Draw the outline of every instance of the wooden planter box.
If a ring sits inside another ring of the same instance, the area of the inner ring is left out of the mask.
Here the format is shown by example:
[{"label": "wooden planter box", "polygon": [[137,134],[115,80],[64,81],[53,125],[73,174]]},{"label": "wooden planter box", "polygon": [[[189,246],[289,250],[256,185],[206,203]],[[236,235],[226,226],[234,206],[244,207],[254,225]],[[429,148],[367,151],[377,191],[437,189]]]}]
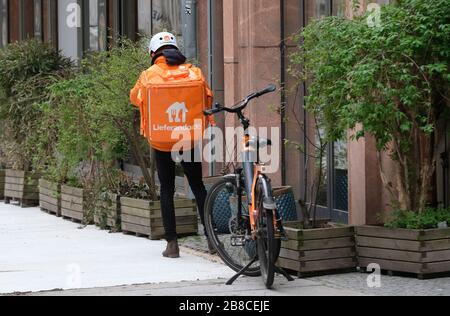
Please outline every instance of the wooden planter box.
[{"label": "wooden planter box", "polygon": [[38,174],[34,174],[30,172],[19,171],[15,170],[5,170],[5,185],[4,193],[5,203],[8,204],[13,200],[18,201],[22,207],[39,205],[39,194],[38,181],[40,177]]},{"label": "wooden planter box", "polygon": [[61,185],[59,184],[42,179],[39,179],[39,202],[41,210],[51,214],[53,214],[60,218],[61,214]]},{"label": "wooden planter box", "polygon": [[397,272],[416,274],[418,278],[422,278],[433,275],[450,272],[450,229],[417,230],[401,229],[390,229],[382,227],[370,226],[362,226],[356,228],[356,233],[357,249],[359,260],[359,267],[366,268],[371,264],[376,264],[380,265],[381,269],[390,273]]},{"label": "wooden planter box", "polygon": [[102,196],[97,198],[96,201],[94,216],[94,223],[102,229],[110,229],[116,231],[120,231],[121,227],[120,218],[120,199],[119,195],[111,193],[107,193]]},{"label": "wooden planter box", "polygon": [[[165,234],[161,212],[161,206],[160,202],[154,202],[146,200],[141,200],[121,197],[120,201],[121,207],[121,217],[122,231],[127,234],[131,233],[140,236],[148,237],[153,240],[163,239]],[[188,199],[179,199],[175,201],[175,209],[177,225],[177,233],[180,235],[194,235],[198,233],[198,223],[197,210],[195,201]]]},{"label": "wooden planter box", "polygon": [[4,170],[0,170],[0,200],[2,200],[4,199],[5,185],[5,181],[6,171]]},{"label": "wooden planter box", "polygon": [[82,222],[87,223],[88,211],[87,200],[88,196],[88,192],[83,189],[62,185],[61,188],[61,214],[63,218],[71,220],[78,222]]},{"label": "wooden planter box", "polygon": [[347,227],[316,229],[306,230],[302,229],[298,229],[299,223],[293,222],[291,223],[286,223],[285,226],[289,241],[283,242],[278,263],[280,267],[297,272],[299,277],[311,274],[333,272],[340,270],[351,270],[356,269],[357,265],[356,251],[353,227]]}]

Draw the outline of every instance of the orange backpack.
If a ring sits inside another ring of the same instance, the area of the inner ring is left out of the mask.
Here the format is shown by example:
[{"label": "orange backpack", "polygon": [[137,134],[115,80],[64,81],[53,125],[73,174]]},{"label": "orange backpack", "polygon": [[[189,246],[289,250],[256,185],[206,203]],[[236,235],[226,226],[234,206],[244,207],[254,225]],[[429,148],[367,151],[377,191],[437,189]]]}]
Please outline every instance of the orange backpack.
[{"label": "orange backpack", "polygon": [[184,64],[177,67],[172,67],[165,69],[157,65],[152,66],[153,75],[145,87],[146,94],[143,98],[144,115],[147,114],[145,128],[144,132],[153,148],[163,151],[172,151],[177,143],[177,150],[180,150],[180,143],[183,150],[189,150],[196,144],[202,140],[204,131],[206,127],[206,119],[202,112],[207,108],[208,98],[204,79],[200,70],[189,64]]}]

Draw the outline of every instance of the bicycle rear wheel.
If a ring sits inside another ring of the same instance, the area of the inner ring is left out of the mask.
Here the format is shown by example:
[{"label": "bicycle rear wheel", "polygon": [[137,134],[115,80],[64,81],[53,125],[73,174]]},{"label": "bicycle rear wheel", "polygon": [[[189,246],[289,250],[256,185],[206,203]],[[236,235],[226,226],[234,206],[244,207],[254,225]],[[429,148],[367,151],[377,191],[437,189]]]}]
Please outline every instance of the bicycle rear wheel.
[{"label": "bicycle rear wheel", "polygon": [[[206,201],[205,208],[205,224],[208,237],[216,249],[219,255],[225,263],[233,270],[238,272],[244,267],[248,265],[257,255],[257,249],[256,242],[249,237],[249,229],[248,206],[241,202],[243,216],[239,218],[238,213],[238,201],[236,179],[222,179],[212,187]],[[253,277],[260,276],[260,270],[259,263],[255,262],[243,275]]]},{"label": "bicycle rear wheel", "polygon": [[272,288],[274,282],[275,272],[275,265],[279,255],[281,246],[281,240],[275,237],[274,216],[274,210],[265,210],[263,202],[264,198],[260,185],[258,184],[256,194],[257,194],[256,199],[259,212],[259,216],[257,222],[257,227],[258,231],[257,238],[257,249],[262,277],[265,285],[268,289]]}]

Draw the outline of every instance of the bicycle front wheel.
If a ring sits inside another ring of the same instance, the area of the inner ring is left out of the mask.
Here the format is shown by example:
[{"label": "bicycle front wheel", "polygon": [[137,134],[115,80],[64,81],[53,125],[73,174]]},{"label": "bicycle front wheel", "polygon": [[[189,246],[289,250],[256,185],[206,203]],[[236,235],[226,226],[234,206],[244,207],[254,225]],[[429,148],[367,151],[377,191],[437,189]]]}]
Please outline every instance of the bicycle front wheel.
[{"label": "bicycle front wheel", "polygon": [[[241,201],[242,217],[238,213],[238,199],[236,181],[235,179],[222,179],[212,187],[206,201],[205,208],[205,222],[207,234],[209,239],[213,244],[222,260],[233,270],[237,272],[241,270],[257,257],[257,250],[256,242],[249,237],[250,226],[248,215],[248,205]],[[260,269],[259,264],[256,260],[244,274],[244,275],[252,277],[260,276]]]},{"label": "bicycle front wheel", "polygon": [[257,250],[260,264],[261,274],[265,285],[269,290],[273,286],[275,274],[275,265],[279,255],[281,246],[281,241],[275,237],[274,214],[274,210],[266,210],[263,203],[264,197],[259,185],[256,192],[256,199],[259,212],[259,216],[257,222],[257,227],[258,231],[257,238]]}]

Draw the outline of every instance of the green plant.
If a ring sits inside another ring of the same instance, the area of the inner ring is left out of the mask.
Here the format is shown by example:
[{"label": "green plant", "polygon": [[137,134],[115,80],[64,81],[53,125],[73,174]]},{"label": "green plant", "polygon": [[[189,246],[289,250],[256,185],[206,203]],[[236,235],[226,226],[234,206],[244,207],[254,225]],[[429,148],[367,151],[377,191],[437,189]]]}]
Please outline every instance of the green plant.
[{"label": "green plant", "polygon": [[[130,104],[129,93],[142,71],[150,67],[151,63],[150,57],[141,43],[135,43],[123,39],[118,46],[112,48],[109,52],[105,52],[93,57],[85,65],[93,78],[92,83],[92,92],[90,99],[92,114],[95,124],[102,133],[103,144],[108,144],[118,152],[130,151],[140,168],[151,193],[152,199],[157,199],[154,174],[155,167],[151,151],[147,141],[140,134],[140,115],[138,110]],[[115,139],[115,143],[110,141]]]},{"label": "green plant", "polygon": [[316,21],[309,25],[297,38],[302,43],[297,52],[292,55],[293,71],[299,81],[310,80],[306,109],[320,118],[319,122],[329,142],[344,138],[349,129],[354,131],[353,140],[370,135],[375,138],[380,159],[382,150],[387,152],[396,164],[396,184],[391,183],[381,167],[382,178],[386,187],[391,193],[398,208],[423,213],[433,201],[432,194],[436,185],[433,178],[436,168],[436,147],[442,135],[436,129],[439,121],[448,113],[450,96],[450,6],[448,0],[404,0],[395,5],[382,6],[381,26],[370,28],[367,23],[367,16],[358,17],[353,20],[331,17]]},{"label": "green plant", "polygon": [[40,105],[49,99],[48,86],[66,76],[70,73],[73,66],[71,61],[64,57],[50,46],[35,40],[30,40],[22,42],[11,44],[0,51],[0,118],[3,126],[1,135],[4,155],[7,164],[14,168],[26,170],[31,169],[35,150],[35,141],[41,131],[42,117],[43,110]]},{"label": "green plant", "polygon": [[129,92],[135,83],[142,70],[150,66],[150,59],[142,45],[123,39],[118,45],[107,52],[93,53],[83,59],[80,70],[70,78],[53,84],[50,88],[52,99],[45,107],[47,120],[56,120],[56,132],[55,137],[46,137],[46,139],[55,139],[55,146],[52,157],[48,159],[52,163],[47,170],[54,170],[58,178],[63,180],[72,177],[78,177],[85,188],[95,191],[94,196],[104,187],[114,191],[117,187],[118,161],[123,161],[131,155],[139,164],[153,200],[157,199],[152,155],[147,142],[140,134],[140,122],[139,111],[129,102]]},{"label": "green plant", "polygon": [[418,213],[410,211],[394,211],[388,219],[384,227],[391,228],[416,229],[436,229],[440,223],[447,223],[447,225],[450,225],[450,209],[442,209],[426,208],[422,213]]}]

